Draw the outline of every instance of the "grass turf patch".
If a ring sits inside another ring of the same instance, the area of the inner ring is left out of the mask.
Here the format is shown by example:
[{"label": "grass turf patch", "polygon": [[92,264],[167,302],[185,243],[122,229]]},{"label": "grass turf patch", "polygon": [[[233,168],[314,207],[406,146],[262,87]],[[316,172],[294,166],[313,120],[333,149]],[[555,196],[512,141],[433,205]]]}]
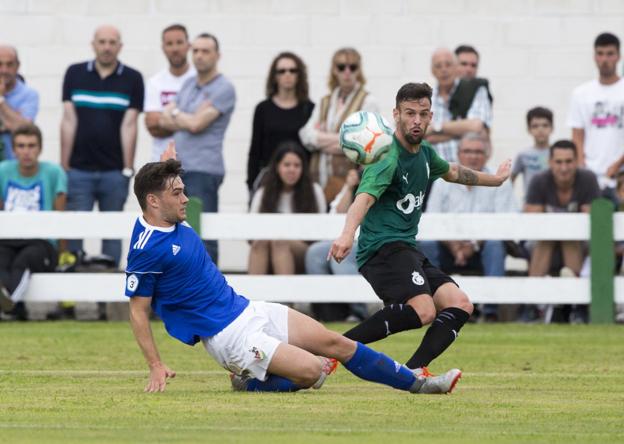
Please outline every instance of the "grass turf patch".
[{"label": "grass turf patch", "polygon": [[[205,352],[201,345],[191,348],[168,337],[161,323],[152,324],[163,360],[179,374],[161,394],[143,394],[148,371],[127,323],[46,322],[42,323],[0,323],[0,334],[5,344],[0,365],[0,434],[2,442],[253,442],[289,443],[314,442],[376,443],[381,442],[549,443],[622,442],[621,430],[624,378],[623,328],[619,326],[486,324],[466,326],[456,343],[430,367],[435,374],[457,365],[465,372],[453,395],[412,395],[357,379],[342,367],[326,383],[322,390],[284,394],[232,393],[227,375]],[[403,362],[412,355],[424,330],[399,334],[372,346]],[[348,325],[334,324],[329,326],[342,332]]]}]

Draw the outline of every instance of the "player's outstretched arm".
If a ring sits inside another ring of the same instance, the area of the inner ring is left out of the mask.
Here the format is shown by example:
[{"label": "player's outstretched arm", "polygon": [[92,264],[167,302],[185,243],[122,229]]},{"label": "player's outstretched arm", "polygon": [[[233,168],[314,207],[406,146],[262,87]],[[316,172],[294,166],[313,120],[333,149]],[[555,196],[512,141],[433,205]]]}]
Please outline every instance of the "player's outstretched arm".
[{"label": "player's outstretched arm", "polygon": [[339,263],[349,254],[352,248],[355,232],[369,210],[375,202],[375,198],[371,195],[366,193],[359,193],[356,197],[354,201],[348,209],[344,228],[340,236],[333,242],[328,255],[328,260],[332,257]]},{"label": "player's outstretched arm", "polygon": [[511,169],[511,159],[506,159],[499,167],[495,175],[474,170],[455,163],[451,163],[449,170],[442,178],[448,182],[457,183],[467,185],[492,186],[500,186],[510,177]]},{"label": "player's outstretched arm", "polygon": [[130,319],[133,332],[137,342],[143,353],[150,370],[150,379],[144,390],[147,392],[164,392],[167,378],[171,378],[175,377],[175,372],[171,370],[161,361],[153,336],[149,320],[151,297],[133,296],[130,300]]}]

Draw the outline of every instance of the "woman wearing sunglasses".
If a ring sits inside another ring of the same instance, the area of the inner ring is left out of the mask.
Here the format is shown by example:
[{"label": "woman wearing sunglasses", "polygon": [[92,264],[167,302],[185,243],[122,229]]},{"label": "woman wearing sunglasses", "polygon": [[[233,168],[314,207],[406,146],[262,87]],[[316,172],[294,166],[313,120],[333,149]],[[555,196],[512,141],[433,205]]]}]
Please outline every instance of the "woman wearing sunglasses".
[{"label": "woman wearing sunglasses", "polygon": [[282,52],[275,57],[271,64],[266,84],[266,99],[257,105],[254,113],[252,137],[248,160],[247,173],[247,185],[250,192],[250,199],[262,176],[261,172],[269,163],[273,153],[280,144],[287,141],[293,141],[301,144],[298,133],[299,129],[306,123],[310,116],[315,105],[309,100],[307,72],[306,65],[296,54],[289,52]]},{"label": "woman wearing sunglasses", "polygon": [[323,186],[327,201],[331,202],[343,187],[348,172],[356,166],[345,157],[340,148],[338,132],[341,124],[349,115],[359,110],[379,112],[378,102],[363,88],[366,82],[362,68],[361,57],[358,51],[352,48],[341,48],[333,54],[328,83],[330,93],[321,99],[320,105],[316,107],[310,118],[299,133],[302,142],[312,154],[310,165],[312,177]]}]

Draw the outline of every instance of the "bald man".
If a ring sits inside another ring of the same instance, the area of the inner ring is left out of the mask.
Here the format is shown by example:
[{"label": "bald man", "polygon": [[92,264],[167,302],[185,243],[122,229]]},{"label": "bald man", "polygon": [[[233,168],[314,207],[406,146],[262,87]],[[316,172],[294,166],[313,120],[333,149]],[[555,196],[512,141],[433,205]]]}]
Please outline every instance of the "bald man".
[{"label": "bald man", "polygon": [[[68,175],[67,209],[71,211],[91,211],[96,201],[100,211],[122,211],[127,197],[129,182],[134,173],[134,161],[137,137],[137,118],[143,107],[144,95],[144,85],[141,73],[123,64],[118,58],[122,45],[121,33],[112,25],[103,25],[96,29],[91,43],[96,59],[72,65],[66,71],[62,90],[63,112],[61,127],[61,163]],[[102,252],[111,257],[118,265],[121,255],[121,243],[117,240],[103,240]],[[69,250],[76,251],[82,249],[82,241],[70,241]]]},{"label": "bald man", "polygon": [[33,121],[37,114],[39,106],[39,95],[35,90],[25,85],[18,75],[20,63],[17,51],[14,47],[6,45],[0,45],[0,156],[0,160],[14,158],[12,147],[11,132],[21,125]]},{"label": "bald man", "polygon": [[431,62],[431,70],[438,83],[433,89],[432,106],[433,118],[432,123],[429,127],[426,138],[433,146],[441,157],[450,162],[458,162],[457,154],[459,141],[464,134],[471,132],[489,131],[492,119],[492,110],[487,88],[476,79],[469,79],[459,80],[456,56],[448,48],[439,48],[433,52]]}]

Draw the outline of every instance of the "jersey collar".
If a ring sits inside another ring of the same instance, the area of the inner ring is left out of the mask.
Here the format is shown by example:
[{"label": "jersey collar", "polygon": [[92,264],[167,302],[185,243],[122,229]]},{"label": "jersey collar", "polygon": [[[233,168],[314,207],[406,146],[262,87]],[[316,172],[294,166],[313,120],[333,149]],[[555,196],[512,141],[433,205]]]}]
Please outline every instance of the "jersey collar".
[{"label": "jersey collar", "polygon": [[176,229],[177,224],[170,227],[159,227],[151,225],[146,221],[142,215],[138,217],[138,219],[141,224],[142,225],[146,228],[148,228],[152,230],[163,232],[172,232]]}]

